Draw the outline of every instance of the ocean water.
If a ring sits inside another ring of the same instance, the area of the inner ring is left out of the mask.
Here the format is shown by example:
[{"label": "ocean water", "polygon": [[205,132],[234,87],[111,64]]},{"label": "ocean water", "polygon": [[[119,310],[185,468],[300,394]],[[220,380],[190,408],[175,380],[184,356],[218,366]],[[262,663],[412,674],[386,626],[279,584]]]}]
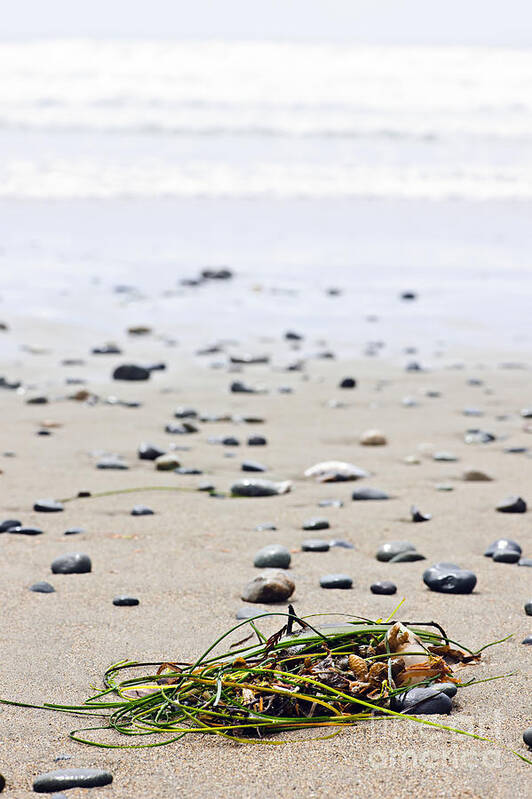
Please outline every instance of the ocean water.
[{"label": "ocean water", "polygon": [[[532,281],[532,50],[468,47],[387,47],[279,42],[34,40],[0,42],[0,312],[18,311],[48,319],[88,318],[84,297],[98,285],[100,315],[90,314],[90,323],[106,327],[116,307],[111,289],[117,281],[134,283],[154,302],[151,312],[170,322],[178,314],[183,328],[239,331],[253,326],[261,334],[294,319],[321,336],[331,332],[360,342],[374,334],[363,327],[367,315],[381,314],[386,337],[421,338],[429,328],[432,336],[471,344],[491,342],[507,348],[529,346],[528,299]],[[202,265],[231,265],[239,277],[220,308],[216,291],[178,292],[172,302],[159,299]],[[424,311],[397,316],[397,292],[412,287],[424,296]],[[339,284],[345,291],[334,312],[324,299],[326,287]]]}]

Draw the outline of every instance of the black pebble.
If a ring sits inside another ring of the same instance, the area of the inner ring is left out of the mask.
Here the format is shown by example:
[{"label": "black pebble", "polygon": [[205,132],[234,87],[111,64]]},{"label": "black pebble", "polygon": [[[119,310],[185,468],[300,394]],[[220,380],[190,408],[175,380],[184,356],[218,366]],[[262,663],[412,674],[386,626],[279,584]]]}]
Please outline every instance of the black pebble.
[{"label": "black pebble", "polygon": [[36,501],[33,506],[33,510],[39,512],[60,512],[64,510],[64,506],[59,502],[55,501],[51,499],[42,499]]},{"label": "black pebble", "polygon": [[523,740],[526,745],[530,748],[532,748],[532,727],[526,730],[523,734]]},{"label": "black pebble", "polygon": [[68,769],[55,771],[40,775],[34,780],[33,789],[35,792],[46,793],[52,793],[58,790],[65,790],[78,787],[87,788],[103,786],[112,783],[113,777],[109,772],[97,769],[83,768],[78,769]]},{"label": "black pebble", "polygon": [[51,593],[56,592],[54,588],[51,584],[46,581],[41,581],[32,585],[29,590],[38,593]]},{"label": "black pebble", "polygon": [[56,574],[78,574],[91,572],[92,567],[90,558],[86,555],[81,553],[70,553],[59,557],[54,560],[51,565],[52,572]]},{"label": "black pebble", "polygon": [[438,714],[449,714],[452,707],[452,701],[450,696],[438,686],[417,686],[406,692],[393,697],[391,704],[391,708],[397,712],[406,711],[415,714],[425,715]]},{"label": "black pebble", "polygon": [[497,562],[508,563],[513,564],[518,562],[520,558],[520,553],[512,549],[497,549],[492,556],[492,561]]},{"label": "black pebble", "polygon": [[18,534],[31,536],[40,535],[44,532],[39,528],[23,526],[11,527],[7,532],[11,534]]},{"label": "black pebble", "polygon": [[373,583],[370,587],[370,589],[373,594],[382,595],[394,595],[397,591],[397,587],[394,582],[388,581],[380,581]]},{"label": "black pebble", "polygon": [[321,518],[313,518],[303,523],[302,530],[312,531],[316,530],[329,529],[330,525],[327,519]]},{"label": "black pebble", "polygon": [[484,556],[489,557],[493,557],[496,551],[501,550],[512,550],[516,552],[520,555],[522,551],[521,547],[515,540],[502,538],[493,542],[484,552]]},{"label": "black pebble", "polygon": [[240,446],[240,441],[236,438],[232,436],[228,436],[221,439],[221,444],[225,446]]},{"label": "black pebble", "polygon": [[22,522],[20,520],[8,519],[0,523],[0,533],[8,531],[14,527],[18,527],[22,526]]},{"label": "black pebble", "polygon": [[117,380],[132,381],[144,381],[149,379],[150,375],[150,370],[140,366],[132,364],[125,364],[116,368],[113,372],[113,379]]},{"label": "black pebble", "polygon": [[80,534],[85,532],[85,529],[80,527],[72,527],[67,529],[64,533],[64,535],[75,535]]},{"label": "black pebble", "polygon": [[135,505],[131,511],[131,516],[136,516],[153,515],[154,511],[150,508],[146,506],[142,505]]},{"label": "black pebble", "polygon": [[412,521],[417,523],[429,521],[432,517],[431,514],[422,514],[416,506],[411,506],[411,513]]},{"label": "black pebble", "polygon": [[524,606],[525,612],[527,615],[532,616],[532,599],[528,601],[527,601]]},{"label": "black pebble", "polygon": [[325,589],[351,589],[353,581],[349,576],[342,574],[329,574],[331,575],[326,575],[320,578],[320,586]]},{"label": "black pebble", "polygon": [[476,576],[473,572],[462,569],[455,564],[449,563],[438,563],[423,572],[423,580],[430,590],[443,593],[462,594],[468,594],[472,592],[475,587],[477,580]]},{"label": "black pebble", "polygon": [[267,471],[266,467],[261,464],[257,462],[248,460],[243,462],[241,466],[241,470],[245,472],[263,472]]},{"label": "black pebble", "polygon": [[356,387],[356,381],[354,378],[350,377],[345,377],[347,378],[342,379],[339,385],[339,388],[344,389],[351,389]]},{"label": "black pebble", "polygon": [[139,599],[134,597],[123,595],[125,596],[118,596],[113,599],[113,605],[118,606],[134,606],[139,605]]},{"label": "black pebble", "polygon": [[516,496],[512,496],[507,498],[502,501],[496,506],[496,510],[503,513],[522,513],[526,512],[527,508],[526,502],[520,497]]},{"label": "black pebble", "polygon": [[138,455],[139,459],[152,461],[161,455],[165,454],[165,450],[147,442],[142,442],[138,448]]},{"label": "black pebble", "polygon": [[203,474],[203,471],[199,469],[193,468],[182,467],[178,467],[173,470],[175,474],[186,475],[195,475],[195,476]]},{"label": "black pebble", "polygon": [[529,635],[525,637],[521,643],[525,645],[532,645],[532,635]]},{"label": "black pebble", "polygon": [[118,355],[123,354],[121,350],[117,345],[111,344],[104,345],[92,348],[91,354],[102,355]]},{"label": "black pebble", "polygon": [[189,422],[184,422],[180,424],[170,423],[165,426],[165,432],[169,434],[185,435],[199,432],[198,431],[198,428],[193,424]]},{"label": "black pebble", "polygon": [[379,489],[368,487],[362,487],[362,488],[354,490],[352,494],[352,501],[385,500],[389,499],[389,496],[386,492]]},{"label": "black pebble", "polygon": [[252,436],[248,438],[247,445],[250,446],[263,446],[267,445],[267,441],[265,437],[261,436]]},{"label": "black pebble", "polygon": [[6,782],[4,777],[1,773],[0,776],[0,792],[2,792],[4,790]]},{"label": "black pebble", "polygon": [[303,542],[301,547],[302,551],[307,552],[325,552],[329,550],[330,546],[329,542],[319,539],[308,539]]}]

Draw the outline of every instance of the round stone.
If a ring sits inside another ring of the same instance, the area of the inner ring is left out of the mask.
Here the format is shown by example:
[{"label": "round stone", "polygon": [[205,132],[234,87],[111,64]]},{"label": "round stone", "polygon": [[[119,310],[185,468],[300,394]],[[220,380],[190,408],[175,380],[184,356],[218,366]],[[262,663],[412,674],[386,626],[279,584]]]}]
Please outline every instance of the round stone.
[{"label": "round stone", "polygon": [[267,445],[267,441],[265,437],[257,435],[256,436],[252,436],[248,438],[247,443],[248,446],[263,446]]},{"label": "round stone", "polygon": [[455,564],[449,563],[437,563],[423,572],[423,580],[429,589],[436,592],[456,594],[468,594],[472,592],[475,587],[477,580],[476,575],[472,572],[468,570],[464,570]]},{"label": "round stone", "polygon": [[258,462],[248,460],[243,462],[241,466],[241,470],[245,472],[263,472],[267,471],[266,467]]},{"label": "round stone", "polygon": [[154,511],[150,508],[146,506],[142,505],[135,505],[131,511],[131,516],[138,516],[153,515]]},{"label": "round stone", "polygon": [[116,596],[113,600],[113,605],[118,606],[135,606],[139,605],[139,599],[135,597],[125,595]]},{"label": "round stone", "polygon": [[522,513],[526,512],[527,508],[526,502],[520,497],[516,496],[510,496],[503,500],[496,506],[496,510],[502,513]]},{"label": "round stone", "polygon": [[291,578],[283,571],[271,570],[265,570],[248,583],[243,590],[241,597],[244,601],[256,603],[263,603],[267,604],[285,601],[290,597],[295,589],[295,584]]},{"label": "round stone", "polygon": [[366,431],[361,435],[360,440],[360,444],[367,446],[382,446],[387,444],[387,440],[385,435],[380,431],[375,429],[371,429]]},{"label": "round stone", "polygon": [[495,541],[485,550],[484,555],[487,557],[493,557],[496,552],[500,551],[504,551],[511,550],[515,552],[520,556],[522,552],[521,546],[515,541],[511,539],[502,538]]},{"label": "round stone", "polygon": [[313,518],[304,522],[301,529],[308,531],[314,531],[318,530],[329,529],[330,525],[327,519],[321,518]]},{"label": "round stone", "polygon": [[116,368],[113,372],[113,379],[127,381],[144,381],[149,379],[150,375],[150,370],[140,366],[132,364],[125,364]]},{"label": "round stone", "polygon": [[33,506],[33,510],[39,512],[46,512],[50,513],[55,512],[60,512],[64,510],[63,504],[52,499],[40,499],[35,502]]},{"label": "round stone", "polygon": [[329,574],[320,578],[320,586],[325,589],[351,589],[353,584],[352,578],[344,574]]},{"label": "round stone", "polygon": [[408,551],[415,551],[416,549],[414,545],[407,541],[391,541],[383,544],[379,547],[376,556],[377,560],[384,562],[388,562],[393,558],[400,553]]},{"label": "round stone", "polygon": [[325,552],[329,550],[330,546],[330,542],[320,539],[306,539],[302,544],[301,549],[305,552]]},{"label": "round stone", "polygon": [[51,565],[51,569],[54,574],[78,574],[91,572],[92,567],[90,558],[86,554],[78,553],[70,553],[59,557],[54,560]]},{"label": "round stone", "polygon": [[80,768],[76,769],[68,769],[51,772],[40,775],[34,780],[33,789],[35,792],[46,793],[52,793],[59,790],[66,790],[72,788],[88,788],[104,786],[112,783],[113,779],[112,775],[108,772],[103,770],[88,768]]},{"label": "round stone", "polygon": [[525,612],[527,615],[532,616],[532,599],[528,601],[527,601],[524,606]]},{"label": "round stone", "polygon": [[450,713],[452,706],[452,701],[450,696],[438,686],[434,685],[430,686],[417,686],[404,693],[394,696],[391,702],[391,708],[397,712],[401,712],[406,711],[413,714],[426,715],[437,714],[442,715]]},{"label": "round stone", "polygon": [[0,533],[6,532],[15,527],[21,527],[22,523],[20,520],[8,519],[0,522]]},{"label": "round stone", "polygon": [[384,491],[376,488],[366,487],[362,487],[352,492],[352,501],[386,500],[389,500],[389,495]]},{"label": "round stone", "polygon": [[382,595],[394,595],[397,591],[397,587],[394,582],[388,581],[379,581],[371,584],[370,589],[373,594]]},{"label": "round stone", "polygon": [[284,546],[275,544],[271,544],[260,549],[256,554],[253,562],[255,567],[262,568],[279,568],[286,569],[290,567],[291,556],[289,550]]},{"label": "round stone", "polygon": [[49,582],[45,581],[41,581],[32,585],[29,590],[33,592],[40,593],[51,593],[56,592],[54,588]]},{"label": "round stone", "polygon": [[520,558],[520,553],[512,549],[496,549],[491,559],[495,562],[508,563],[513,564],[518,562]]},{"label": "round stone", "polygon": [[531,727],[524,731],[523,736],[523,740],[526,745],[530,748],[532,748],[532,727]]}]

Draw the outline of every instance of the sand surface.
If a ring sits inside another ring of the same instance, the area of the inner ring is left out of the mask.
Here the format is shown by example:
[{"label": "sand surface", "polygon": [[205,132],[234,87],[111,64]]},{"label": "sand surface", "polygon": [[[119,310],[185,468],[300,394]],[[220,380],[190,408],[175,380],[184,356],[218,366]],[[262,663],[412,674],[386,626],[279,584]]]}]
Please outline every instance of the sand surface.
[{"label": "sand surface", "polygon": [[[404,596],[399,619],[440,622],[453,638],[475,647],[513,632],[513,639],[490,650],[466,675],[481,678],[514,672],[509,678],[461,690],[450,718],[429,718],[489,737],[526,755],[521,732],[532,723],[530,668],[532,648],[520,644],[532,628],[522,606],[532,595],[532,570],[493,562],[481,553],[492,540],[503,536],[519,540],[525,556],[532,556],[529,516],[495,513],[496,502],[512,493],[530,500],[532,461],[526,454],[505,454],[505,446],[532,446],[519,409],[532,404],[530,368],[501,368],[491,356],[467,358],[461,369],[444,357],[429,372],[406,373],[403,365],[368,358],[354,363],[309,359],[302,374],[264,366],[246,367],[238,377],[270,389],[266,395],[229,394],[230,373],[208,365],[222,356],[192,359],[149,338],[131,343],[126,357],[88,356],[82,347],[86,366],[61,367],[61,358],[73,355],[75,338],[66,335],[42,355],[23,353],[5,360],[0,373],[33,385],[25,395],[2,389],[2,451],[17,454],[0,458],[0,518],[15,517],[45,530],[39,538],[0,535],[1,697],[31,702],[81,703],[101,681],[102,670],[117,660],[192,659],[233,622],[244,584],[254,576],[253,555],[264,544],[281,543],[293,550],[291,574],[297,584],[293,602],[298,613],[339,612],[385,619]],[[193,738],[165,748],[135,751],[94,749],[68,740],[77,719],[56,713],[0,706],[0,770],[7,780],[6,797],[32,797],[32,779],[42,772],[78,765],[111,769],[114,785],[90,793],[123,799],[193,797],[340,797],[357,795],[407,797],[514,797],[527,795],[532,768],[501,747],[405,721],[376,723],[345,730],[331,740],[316,740],[317,731],[292,733],[285,745],[239,745],[212,738]],[[147,486],[195,487],[208,478],[223,492],[239,477],[244,458],[258,459],[270,468],[265,477],[294,481],[291,494],[263,499],[217,499],[196,491],[144,491],[68,501],[62,514],[33,513],[35,499]],[[352,503],[354,483],[318,484],[301,476],[306,467],[328,458],[351,461],[373,473],[362,483],[387,490],[394,498],[385,502]],[[427,565],[448,559],[476,572],[479,584],[471,596],[431,594],[420,579]],[[163,432],[177,406],[264,417],[264,424],[200,423],[199,433],[171,437]],[[183,446],[182,465],[203,469],[202,477],[156,472],[151,462],[138,460],[135,451],[142,440]],[[332,528],[324,536],[349,539],[356,550],[334,548],[324,554],[300,553],[303,521],[317,515],[328,517]],[[142,359],[165,360],[169,367],[142,384],[112,382],[109,377],[115,364]],[[377,546],[390,539],[410,539],[428,561],[392,565],[375,561]],[[85,387],[99,395],[142,401],[140,409],[86,403],[65,398],[83,386],[65,386],[65,378],[91,376]],[[70,550],[88,553],[94,566],[91,575],[51,575],[50,562]],[[354,578],[352,591],[326,591],[318,587],[321,574],[344,571]],[[129,471],[97,471],[97,454],[103,451],[123,455]],[[388,446],[368,448],[358,444],[361,432],[378,427],[388,436]],[[465,445],[464,431],[477,426],[498,436],[490,445]],[[375,579],[391,579],[399,585],[396,597],[373,596],[368,588]],[[494,482],[464,483],[459,476],[470,465],[491,473]],[[236,449],[207,443],[208,436],[235,434],[243,444]],[[430,523],[413,525],[408,512],[412,503],[434,516]],[[123,592],[140,597],[139,607],[113,607],[112,598]],[[48,596],[27,589],[39,580],[50,580],[57,592]],[[459,459],[456,463],[434,462],[432,450],[451,450]],[[154,516],[131,518],[130,509],[139,502],[154,508]],[[269,439],[266,448],[245,447],[247,436],[261,433]],[[44,419],[60,423],[48,438],[35,435]],[[338,390],[340,377],[354,375],[359,385],[354,391]],[[317,508],[319,499],[343,498],[343,508]],[[27,397],[42,392],[50,398],[47,405],[26,405]],[[482,409],[483,418],[463,416],[466,406]],[[400,402],[407,394],[420,401],[418,407],[404,407]],[[256,532],[262,522],[275,522],[276,532]],[[82,526],[84,534],[65,538],[65,529]],[[452,493],[435,490],[441,481],[454,485]],[[404,457],[417,453],[421,463],[407,466]],[[283,343],[284,361],[297,356]],[[466,384],[471,376],[485,381],[480,387]],[[292,394],[279,394],[278,386],[291,386]]]}]

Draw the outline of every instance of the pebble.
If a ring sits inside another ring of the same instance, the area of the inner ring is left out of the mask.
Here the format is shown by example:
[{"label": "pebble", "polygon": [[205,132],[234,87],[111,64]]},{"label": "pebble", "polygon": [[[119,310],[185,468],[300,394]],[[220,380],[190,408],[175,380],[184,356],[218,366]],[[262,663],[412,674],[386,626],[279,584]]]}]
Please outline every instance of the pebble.
[{"label": "pebble", "polygon": [[351,377],[347,377],[342,379],[339,385],[339,388],[344,389],[352,389],[356,387],[356,380]]},{"label": "pebble", "polygon": [[285,331],[284,337],[286,340],[299,341],[303,340],[304,336],[296,332],[290,330],[286,332]]},{"label": "pebble", "polygon": [[512,549],[502,549],[497,548],[492,557],[493,562],[497,562],[508,563],[513,564],[518,562],[520,558],[520,553]]},{"label": "pebble", "polygon": [[532,635],[529,635],[525,637],[521,643],[525,645],[532,645]]},{"label": "pebble", "polygon": [[231,393],[246,393],[251,394],[260,393],[256,389],[246,384],[241,381],[233,381],[230,385],[230,389],[229,389]]},{"label": "pebble", "polygon": [[26,399],[26,404],[35,405],[46,404],[49,402],[48,397],[47,397],[43,395],[39,395],[41,396],[36,396]]},{"label": "pebble", "polygon": [[220,439],[219,442],[220,443],[224,446],[240,446],[240,442],[236,437],[232,436],[228,436]]},{"label": "pebble", "polygon": [[237,620],[243,620],[255,617],[261,613],[269,612],[265,609],[257,608],[258,607],[241,606],[237,611],[235,615]]},{"label": "pebble", "polygon": [[524,567],[532,567],[532,558],[522,558],[518,561],[518,565]]},{"label": "pebble", "polygon": [[454,462],[458,461],[458,457],[450,452],[442,451],[438,451],[433,454],[432,459],[438,462]]},{"label": "pebble", "polygon": [[186,407],[178,407],[174,412],[174,417],[180,419],[197,418],[199,414],[195,409]]},{"label": "pebble", "polygon": [[39,593],[51,593],[56,592],[54,588],[49,582],[45,581],[41,581],[32,585],[29,590]]},{"label": "pebble", "polygon": [[122,460],[116,456],[105,456],[99,460],[96,465],[96,469],[107,470],[126,470],[130,467]]},{"label": "pebble", "polygon": [[307,539],[302,542],[301,549],[306,552],[327,552],[330,548],[330,543],[324,540],[320,539]]},{"label": "pebble", "polygon": [[434,565],[423,572],[423,581],[430,590],[443,593],[462,594],[468,594],[472,592],[475,587],[477,580],[476,576],[472,571],[464,570],[455,564],[442,562]]},{"label": "pebble", "polygon": [[492,557],[496,551],[501,550],[513,550],[520,555],[522,551],[521,546],[515,541],[511,539],[501,538],[493,542],[484,552],[484,556],[488,557]]},{"label": "pebble", "polygon": [[290,567],[291,557],[289,550],[284,546],[275,544],[271,544],[260,549],[256,554],[253,562],[255,567],[262,568],[279,568],[286,569]]},{"label": "pebble", "polygon": [[248,438],[247,443],[248,446],[263,446],[267,445],[267,440],[265,437],[261,436],[252,436]]},{"label": "pebble", "polygon": [[88,788],[104,786],[112,783],[113,779],[111,773],[100,769],[84,768],[70,769],[60,770],[39,775],[33,782],[33,791],[43,793],[52,793],[58,790],[66,790],[72,788]]},{"label": "pebble", "polygon": [[245,472],[263,472],[267,471],[267,467],[266,467],[258,462],[254,461],[247,460],[241,463],[241,470]]},{"label": "pebble", "polygon": [[320,578],[320,586],[325,589],[351,589],[353,584],[352,578],[344,574],[329,574]]},{"label": "pebble", "polygon": [[138,455],[139,459],[152,461],[165,454],[165,450],[162,449],[150,443],[146,442],[142,442],[138,448]]},{"label": "pebble", "polygon": [[184,422],[180,424],[169,423],[165,427],[165,432],[169,434],[182,435],[186,435],[196,433],[198,432],[198,428],[193,424],[189,422]]},{"label": "pebble", "polygon": [[462,480],[469,482],[482,482],[491,481],[494,479],[485,472],[481,470],[472,468],[464,471],[462,475]]},{"label": "pebble", "polygon": [[389,495],[384,491],[379,489],[368,487],[362,487],[352,492],[352,500],[356,501],[377,500],[389,500]]},{"label": "pebble", "polygon": [[118,355],[123,354],[121,350],[116,344],[112,343],[108,343],[103,345],[95,347],[91,349],[91,354],[102,355]]},{"label": "pebble", "polygon": [[153,515],[154,511],[147,506],[141,505],[135,505],[131,511],[131,516],[138,516]]},{"label": "pebble", "polygon": [[416,714],[422,715],[441,714],[449,714],[452,707],[452,702],[451,697],[439,686],[433,685],[431,686],[416,686],[403,694],[399,694],[394,697],[391,703],[391,708],[397,712],[407,711]]},{"label": "pebble", "polygon": [[292,595],[295,589],[295,583],[284,571],[266,570],[251,580],[244,588],[241,597],[245,601],[256,603],[264,603],[268,604],[285,601]]},{"label": "pebble", "polygon": [[389,563],[396,563],[415,562],[426,559],[424,555],[416,551],[406,550],[408,551],[401,552],[395,555],[390,559]]},{"label": "pebble", "polygon": [[135,606],[139,605],[139,599],[135,597],[125,595],[116,596],[113,600],[113,605],[118,606]]},{"label": "pebble", "polygon": [[168,453],[157,456],[154,461],[156,470],[161,471],[172,471],[180,466],[180,461],[175,454],[169,453]]},{"label": "pebble", "polygon": [[360,479],[369,476],[368,472],[351,463],[339,461],[327,461],[318,463],[307,469],[303,474],[307,477],[314,477],[320,482],[340,482]]},{"label": "pebble", "polygon": [[496,440],[496,436],[488,432],[477,429],[471,429],[466,432],[464,438],[465,444],[483,444],[492,442]]},{"label": "pebble", "polygon": [[174,470],[175,474],[186,475],[190,475],[197,476],[203,474],[202,470],[195,468],[179,467]]},{"label": "pebble", "polygon": [[112,376],[114,380],[133,381],[144,381],[149,379],[151,373],[149,369],[133,364],[125,364],[116,368],[113,372]]},{"label": "pebble", "polygon": [[523,736],[523,740],[526,745],[530,748],[532,749],[532,727],[524,731]]},{"label": "pebble", "polygon": [[338,547],[348,549],[353,549],[355,548],[353,544],[345,540],[341,539],[331,539],[329,542],[330,547]]},{"label": "pebble", "polygon": [[412,521],[416,523],[420,523],[425,522],[431,520],[432,516],[431,514],[422,514],[416,506],[412,506],[410,511],[411,513]]},{"label": "pebble", "polygon": [[415,552],[416,548],[413,544],[407,541],[389,541],[391,542],[386,542],[379,547],[376,556],[377,560],[383,562],[387,562],[399,554],[409,551]]},{"label": "pebble", "polygon": [[197,490],[203,492],[209,492],[214,491],[215,487],[215,486],[212,482],[208,481],[203,481],[198,485]]},{"label": "pebble", "polygon": [[524,606],[525,613],[530,616],[532,616],[532,599],[528,601],[527,601]]},{"label": "pebble", "polygon": [[12,519],[8,519],[0,522],[0,533],[8,531],[13,528],[22,526],[22,522],[19,520]]},{"label": "pebble", "polygon": [[373,594],[382,595],[392,595],[397,592],[397,588],[396,584],[390,581],[379,581],[371,584],[370,589]]},{"label": "pebble", "polygon": [[318,502],[318,507],[333,507],[340,508],[344,506],[343,501],[338,499],[323,499]]},{"label": "pebble", "polygon": [[326,529],[330,529],[330,525],[327,519],[323,518],[313,518],[303,522],[302,529],[306,531],[314,531]]},{"label": "pebble", "polygon": [[0,772],[0,792],[2,792],[4,790],[6,782],[4,777]]},{"label": "pebble", "polygon": [[272,523],[266,522],[268,523],[263,523],[258,525],[255,527],[255,531],[259,532],[268,531],[276,531],[277,527]]},{"label": "pebble", "polygon": [[246,497],[259,497],[272,496],[286,493],[290,491],[291,483],[287,481],[276,483],[266,480],[252,479],[238,481],[231,486],[231,492],[233,496]]},{"label": "pebble", "polygon": [[68,553],[55,559],[51,565],[51,569],[54,574],[78,574],[91,572],[92,566],[90,558],[86,554],[78,553]]},{"label": "pebble", "polygon": [[63,504],[52,499],[40,499],[35,502],[33,506],[33,510],[37,512],[60,512],[64,510]]},{"label": "pebble", "polygon": [[496,510],[503,513],[522,513],[526,512],[527,508],[526,502],[521,497],[515,496],[510,496],[498,503],[496,507]]},{"label": "pebble", "polygon": [[42,535],[43,531],[39,528],[26,526],[18,526],[10,528],[7,532],[11,534],[18,534],[31,536]]},{"label": "pebble", "polygon": [[371,429],[366,431],[361,435],[360,440],[360,444],[366,446],[382,446],[387,444],[387,439],[385,435],[380,431],[375,429]]},{"label": "pebble", "polygon": [[72,527],[67,529],[64,533],[64,535],[75,535],[80,534],[85,532],[85,529],[80,527]]}]

